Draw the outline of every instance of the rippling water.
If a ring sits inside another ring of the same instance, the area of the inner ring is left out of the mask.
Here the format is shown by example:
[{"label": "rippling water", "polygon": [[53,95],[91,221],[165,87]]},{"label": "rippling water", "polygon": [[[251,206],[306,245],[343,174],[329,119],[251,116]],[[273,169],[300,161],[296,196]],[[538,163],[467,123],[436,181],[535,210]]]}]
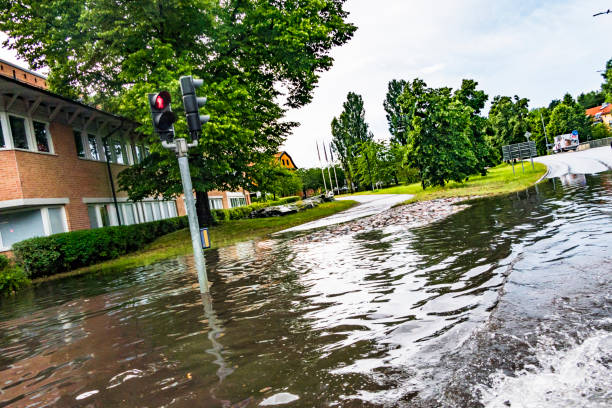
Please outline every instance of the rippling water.
[{"label": "rippling water", "polygon": [[0,406],[192,407],[301,406],[384,406],[435,407],[442,406],[541,407],[612,406],[612,290],[612,175],[604,174],[546,182],[533,189],[507,197],[475,201],[472,207],[435,224],[407,231],[400,226],[306,244],[289,236],[240,244],[207,253],[212,298],[202,298],[193,284],[197,282],[190,257],[182,257],[124,273],[82,277],[53,282],[2,302],[0,313]]}]

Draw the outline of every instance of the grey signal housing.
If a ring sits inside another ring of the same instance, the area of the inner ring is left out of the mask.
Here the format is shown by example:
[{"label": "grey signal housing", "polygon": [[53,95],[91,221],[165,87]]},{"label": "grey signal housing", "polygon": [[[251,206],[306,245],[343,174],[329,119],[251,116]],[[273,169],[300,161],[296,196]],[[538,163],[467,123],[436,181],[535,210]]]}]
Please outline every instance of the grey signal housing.
[{"label": "grey signal housing", "polygon": [[205,105],[208,100],[204,97],[198,97],[195,90],[203,85],[203,79],[195,79],[191,76],[182,76],[180,79],[180,85],[183,99],[183,103],[188,127],[192,138],[196,137],[197,138],[202,129],[202,125],[209,121],[210,117],[209,115],[200,115],[199,109]]}]

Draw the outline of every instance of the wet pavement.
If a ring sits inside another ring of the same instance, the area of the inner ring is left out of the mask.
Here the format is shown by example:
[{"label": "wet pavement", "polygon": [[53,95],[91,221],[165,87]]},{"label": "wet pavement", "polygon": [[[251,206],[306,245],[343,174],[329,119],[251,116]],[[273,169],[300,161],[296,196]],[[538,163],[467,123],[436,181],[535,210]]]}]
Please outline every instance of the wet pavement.
[{"label": "wet pavement", "polygon": [[[612,174],[604,173],[593,176],[547,180],[524,192],[472,201],[469,206],[420,227],[400,228],[392,222],[382,223],[381,213],[357,233],[331,235],[314,243],[302,239],[307,232],[297,232],[205,252],[211,281],[211,298],[202,298],[193,285],[197,282],[192,257],[181,257],[116,274],[88,275],[48,283],[0,301],[0,407],[340,407],[610,407],[612,403]],[[395,216],[408,217],[410,212],[404,209]]]},{"label": "wet pavement", "polygon": [[399,203],[409,200],[415,195],[407,194],[372,194],[370,195],[355,195],[336,197],[336,200],[352,200],[361,203],[351,208],[328,217],[303,224],[278,232],[280,234],[288,232],[303,231],[325,227],[330,225],[339,224],[380,213]]},{"label": "wet pavement", "polygon": [[548,167],[547,178],[561,177],[569,175],[575,175],[594,174],[606,171],[612,170],[612,149],[608,146],[573,152],[567,152],[534,158],[534,161],[544,164]]}]

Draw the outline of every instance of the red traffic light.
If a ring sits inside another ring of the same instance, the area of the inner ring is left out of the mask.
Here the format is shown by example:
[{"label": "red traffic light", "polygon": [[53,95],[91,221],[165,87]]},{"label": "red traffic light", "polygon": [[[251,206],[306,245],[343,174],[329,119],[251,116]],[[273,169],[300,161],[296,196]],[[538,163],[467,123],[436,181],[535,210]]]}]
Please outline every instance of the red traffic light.
[{"label": "red traffic light", "polygon": [[154,101],[154,107],[159,110],[165,109],[166,107],[170,105],[171,101],[171,97],[170,93],[166,91],[162,91],[155,96]]}]

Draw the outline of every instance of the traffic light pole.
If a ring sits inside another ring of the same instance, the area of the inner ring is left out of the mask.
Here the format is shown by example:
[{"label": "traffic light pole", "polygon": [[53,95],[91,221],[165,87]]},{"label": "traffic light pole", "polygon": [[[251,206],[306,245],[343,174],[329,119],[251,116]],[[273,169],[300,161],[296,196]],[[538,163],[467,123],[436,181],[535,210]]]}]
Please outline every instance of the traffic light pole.
[{"label": "traffic light pole", "polygon": [[193,147],[197,146],[197,141],[188,144],[184,138],[176,138],[173,143],[162,142],[163,147],[174,150],[177,154],[184,194],[187,213],[196,269],[201,293],[207,293],[209,292],[205,260],[203,253],[197,216],[191,178],[189,169],[188,152],[189,147]]}]

